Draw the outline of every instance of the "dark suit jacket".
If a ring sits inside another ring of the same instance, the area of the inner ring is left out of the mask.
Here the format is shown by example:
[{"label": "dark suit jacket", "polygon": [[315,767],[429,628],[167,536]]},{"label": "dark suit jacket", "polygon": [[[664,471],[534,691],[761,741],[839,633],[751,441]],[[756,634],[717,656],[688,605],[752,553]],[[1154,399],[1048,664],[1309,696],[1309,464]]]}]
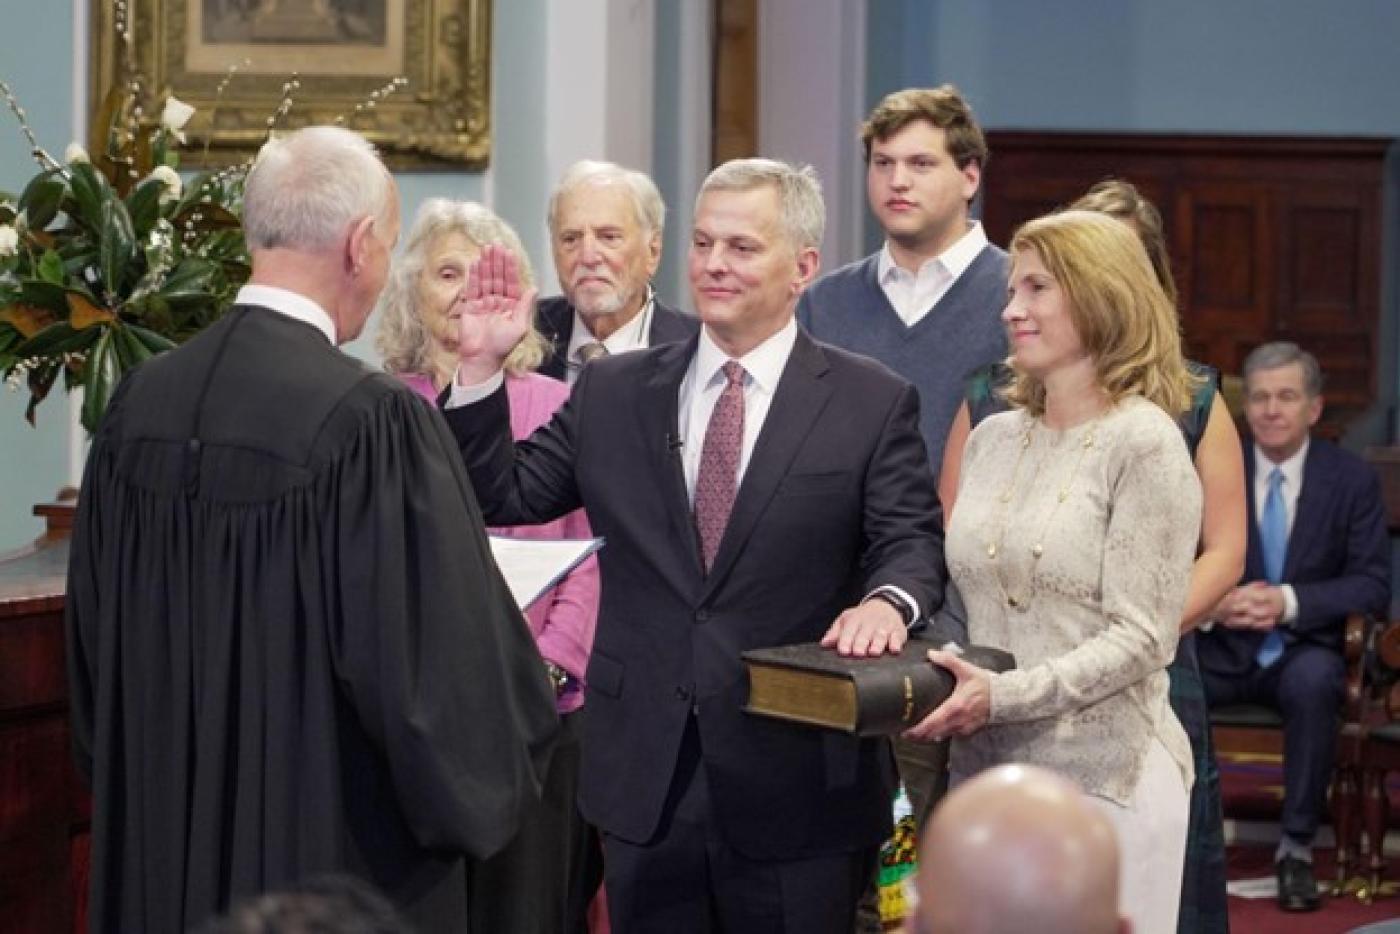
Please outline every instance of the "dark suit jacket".
[{"label": "dark suit jacket", "polygon": [[918,424],[916,390],[878,364],[799,335],[749,463],[712,571],[704,575],[677,444],[678,392],[699,338],[594,361],[552,423],[513,448],[504,393],[446,413],[490,523],[535,523],[583,505],[606,545],[600,554],[603,589],[599,623],[587,677],[580,803],[587,819],[627,841],[644,842],[656,833],[691,708],[695,706],[712,809],[729,843],[753,858],[787,858],[875,845],[888,833],[893,775],[888,744],[746,716],[747,679],[739,655],[746,649],[817,640],[839,613],[878,585],[897,584],[930,612],[941,603],[944,578],[940,511]]},{"label": "dark suit jacket", "polygon": [[[1303,480],[1286,555],[1284,581],[1293,587],[1298,603],[1298,619],[1282,629],[1286,648],[1301,644],[1316,644],[1341,652],[1346,615],[1357,612],[1383,616],[1389,608],[1390,546],[1378,478],[1372,468],[1355,455],[1323,439],[1311,438],[1304,466]],[[1219,625],[1202,635],[1201,666],[1219,674],[1243,674],[1253,668],[1255,655],[1267,633],[1227,629]],[[1246,438],[1244,448],[1249,521],[1247,557],[1241,583],[1266,579],[1260,544],[1254,486],[1254,445]]]},{"label": "dark suit jacket", "polygon": [[[536,316],[537,327],[550,343],[550,352],[538,370],[541,374],[563,381],[566,375],[568,349],[574,323],[574,309],[565,296],[556,296],[538,301]],[[698,333],[701,324],[697,318],[664,305],[655,299],[648,342],[648,347],[684,340]]]}]

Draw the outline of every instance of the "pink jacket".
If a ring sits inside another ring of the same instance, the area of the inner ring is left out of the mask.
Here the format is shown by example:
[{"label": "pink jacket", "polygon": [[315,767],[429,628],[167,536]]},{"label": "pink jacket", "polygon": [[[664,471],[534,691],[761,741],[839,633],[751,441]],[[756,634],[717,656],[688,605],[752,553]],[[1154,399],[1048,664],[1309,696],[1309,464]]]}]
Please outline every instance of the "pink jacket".
[{"label": "pink jacket", "polygon": [[[596,629],[600,596],[600,577],[596,557],[588,558],[524,613],[542,656],[565,669],[577,679],[580,687],[563,694],[558,701],[559,713],[567,713],[582,707],[584,676]],[[512,435],[517,441],[527,437],[536,429],[546,423],[567,398],[570,391],[565,383],[533,373],[519,376],[507,375],[505,385],[509,401]],[[583,509],[541,525],[490,528],[492,534],[527,539],[592,538],[592,532]],[[427,376],[399,374],[400,380],[433,403],[439,394]]]}]

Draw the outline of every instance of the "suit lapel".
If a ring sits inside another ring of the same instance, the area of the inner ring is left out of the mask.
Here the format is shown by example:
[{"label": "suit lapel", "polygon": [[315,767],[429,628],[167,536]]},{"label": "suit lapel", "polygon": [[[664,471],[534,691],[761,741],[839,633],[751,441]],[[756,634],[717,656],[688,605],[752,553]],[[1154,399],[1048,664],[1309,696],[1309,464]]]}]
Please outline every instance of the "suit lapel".
[{"label": "suit lapel", "polygon": [[1255,468],[1254,447],[1252,443],[1247,442],[1243,449],[1246,485],[1247,525],[1247,542],[1246,563],[1242,581],[1263,580],[1265,576],[1258,524],[1258,510],[1255,493]]},{"label": "suit lapel", "polygon": [[574,316],[572,307],[566,300],[562,299],[541,305],[539,317],[539,329],[551,346],[551,354],[539,368],[540,373],[564,381],[567,367],[567,354],[572,331]]},{"label": "suit lapel", "polygon": [[1312,544],[1315,532],[1324,527],[1327,510],[1327,485],[1322,474],[1326,472],[1320,461],[1318,443],[1311,443],[1306,457],[1302,474],[1303,478],[1285,558],[1284,581],[1291,581],[1296,576],[1298,567]]},{"label": "suit lapel", "polygon": [[668,344],[655,354],[651,371],[645,376],[642,391],[637,394],[639,421],[652,469],[644,475],[660,478],[660,493],[665,501],[667,514],[671,517],[671,535],[683,554],[687,573],[693,574],[701,567],[701,560],[696,532],[692,520],[678,437],[678,400],[679,388],[698,344],[698,337],[681,343]]},{"label": "suit lapel", "polygon": [[784,370],[736,496],[736,500],[712,568],[705,585],[705,595],[711,593],[724,579],[787,472],[803,441],[811,431],[832,390],[823,378],[828,369],[825,357],[815,343],[800,331]]},{"label": "suit lapel", "polygon": [[649,346],[684,340],[696,331],[699,327],[692,327],[688,318],[682,313],[662,304],[658,301],[654,301],[653,314],[648,342]]}]

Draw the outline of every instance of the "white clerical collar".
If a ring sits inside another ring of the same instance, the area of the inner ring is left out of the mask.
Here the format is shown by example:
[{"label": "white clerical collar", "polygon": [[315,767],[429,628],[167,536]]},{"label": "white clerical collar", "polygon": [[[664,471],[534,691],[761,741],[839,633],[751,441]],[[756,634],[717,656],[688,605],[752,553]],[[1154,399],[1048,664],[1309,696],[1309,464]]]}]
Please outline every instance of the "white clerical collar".
[{"label": "white clerical collar", "polygon": [[[770,395],[775,391],[796,340],[797,330],[795,319],[791,319],[784,327],[737,360],[755,383]],[[704,387],[719,376],[722,366],[732,358],[716,345],[706,328],[702,328],[695,359],[694,371],[697,378],[696,387]]]},{"label": "white clerical collar", "polygon": [[[641,309],[636,315],[601,342],[611,355],[647,347],[654,302],[654,292],[648,284],[647,297]],[[579,363],[578,350],[583,346],[597,341],[579,312],[574,310],[574,321],[566,356],[566,360]]]},{"label": "white clerical collar", "polygon": [[1305,438],[1300,448],[1292,455],[1280,463],[1276,463],[1266,455],[1256,442],[1254,446],[1255,468],[1256,477],[1261,481],[1266,483],[1268,474],[1272,472],[1272,467],[1278,467],[1282,472],[1285,482],[1294,491],[1301,490],[1304,468],[1311,438]]},{"label": "white clerical collar", "polygon": [[336,345],[336,326],[329,314],[314,301],[303,295],[278,287],[264,285],[244,284],[236,295],[235,304],[260,306],[313,326],[322,332],[332,345]]},{"label": "white clerical collar", "polygon": [[[945,272],[949,281],[954,281],[964,273],[988,244],[984,228],[978,220],[969,221],[969,228],[957,241],[940,255],[924,262],[916,273],[921,276],[932,264],[938,264]],[[896,264],[887,239],[879,253],[877,261],[877,275],[879,283],[887,283],[891,277],[907,272]]]}]

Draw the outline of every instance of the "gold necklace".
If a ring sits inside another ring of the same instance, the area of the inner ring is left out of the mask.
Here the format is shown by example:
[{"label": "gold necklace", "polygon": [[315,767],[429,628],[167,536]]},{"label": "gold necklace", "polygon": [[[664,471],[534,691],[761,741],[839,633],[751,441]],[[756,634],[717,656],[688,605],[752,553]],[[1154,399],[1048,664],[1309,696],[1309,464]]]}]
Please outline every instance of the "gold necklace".
[{"label": "gold necklace", "polygon": [[[986,554],[994,566],[994,574],[1007,606],[1014,609],[1028,606],[1035,593],[1039,562],[1044,553],[1044,539],[1061,505],[1068,499],[1087,452],[1095,446],[1097,430],[1104,415],[1100,414],[1090,425],[1078,445],[1078,453],[1037,536],[1032,540],[1029,551],[1032,559],[1032,570],[1026,582],[1026,593],[1018,598],[1009,591],[1002,569],[1005,562],[997,559],[1004,557],[1005,537],[1009,523],[1010,502],[1014,499],[1024,455],[1031,445],[1038,421],[1032,417],[1023,434],[1011,477],[1006,487],[999,496],[1000,511],[997,537],[986,544]],[[1043,466],[1050,457],[1048,450],[1037,462],[1029,485],[1034,488]]]}]

